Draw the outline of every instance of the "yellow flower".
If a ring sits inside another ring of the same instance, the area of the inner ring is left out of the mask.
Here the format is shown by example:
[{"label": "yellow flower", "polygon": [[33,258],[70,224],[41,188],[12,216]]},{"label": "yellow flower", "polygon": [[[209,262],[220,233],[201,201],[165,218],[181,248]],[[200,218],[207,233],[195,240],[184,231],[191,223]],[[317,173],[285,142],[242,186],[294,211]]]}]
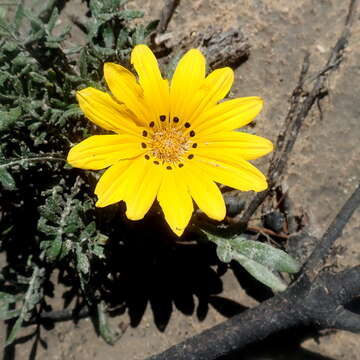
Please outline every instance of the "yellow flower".
[{"label": "yellow flower", "polygon": [[180,237],[189,222],[193,211],[193,200],[202,211],[214,220],[222,220],[226,213],[223,197],[215,182],[244,191],[261,191],[267,188],[267,182],[263,174],[246,160],[254,160],[272,151],[272,143],[266,139],[247,133],[232,131],[251,122],[264,105],[260,97],[237,98],[219,103],[228,93],[233,83],[234,73],[227,67],[216,70],[205,76],[205,58],[199,50],[192,49],[185,54],[179,62],[170,84],[161,75],[156,58],[147,45],[138,45],[132,50],[131,61],[138,75],[138,79],[123,66],[112,63],[104,63],[104,76],[112,95],[90,87],[77,92],[77,99],[84,114],[95,124],[117,134],[92,136],[73,147],[68,154],[68,162],[75,167],[94,170],[108,168],[101,177],[95,189],[98,200],[95,206],[104,207],[122,200],[126,203],[126,214],[129,219],[136,220],[142,219],[157,198],[172,231]]}]

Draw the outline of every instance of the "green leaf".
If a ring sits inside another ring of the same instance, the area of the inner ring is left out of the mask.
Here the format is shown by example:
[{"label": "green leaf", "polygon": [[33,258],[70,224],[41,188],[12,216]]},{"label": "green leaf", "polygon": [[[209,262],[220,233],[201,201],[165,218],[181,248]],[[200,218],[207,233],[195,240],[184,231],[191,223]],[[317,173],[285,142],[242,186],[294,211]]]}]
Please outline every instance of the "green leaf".
[{"label": "green leaf", "polygon": [[101,336],[109,345],[114,345],[119,338],[120,338],[122,334],[120,332],[112,330],[109,326],[107,319],[107,317],[105,311],[105,307],[103,303],[102,302],[97,305],[97,311],[98,329]]},{"label": "green leaf", "polygon": [[104,259],[105,258],[104,251],[104,247],[100,245],[95,244],[92,249],[92,253],[96,256],[101,259]]},{"label": "green leaf", "polygon": [[88,33],[87,35],[90,42],[91,43],[92,43],[92,39],[97,35],[99,28],[101,25],[99,21],[98,22],[95,18],[91,18],[87,21],[86,25]]},{"label": "green leaf", "polygon": [[[37,266],[33,264],[33,270],[32,275],[28,283],[28,287],[24,297],[23,305],[20,311],[19,316],[10,333],[6,341],[5,346],[10,345],[15,339],[22,325],[23,321],[28,321],[30,318],[33,310],[42,298],[43,294],[42,289],[42,285],[44,280],[45,274],[45,269]],[[21,275],[17,276],[17,281],[19,282]],[[42,257],[42,255],[39,256]]]},{"label": "green leaf", "polygon": [[23,318],[20,316],[19,316],[11,330],[9,335],[8,336],[6,340],[5,345],[6,346],[10,345],[15,339],[18,333],[21,328],[23,322]]},{"label": "green leaf", "polygon": [[40,30],[38,29],[43,29],[45,34],[44,23],[38,18],[32,14],[30,10],[24,8],[23,11],[24,16],[30,21],[32,30],[36,32]]},{"label": "green leaf", "polygon": [[113,30],[111,26],[106,26],[104,29],[102,34],[104,39],[105,45],[108,48],[112,48],[114,44],[114,35]]},{"label": "green leaf", "polygon": [[17,301],[23,297],[23,295],[15,295],[4,292],[0,292],[0,302],[5,303],[13,303]]},{"label": "green leaf", "polygon": [[58,119],[58,120],[57,124],[61,126],[65,126],[67,120],[73,118],[79,118],[84,115],[83,114],[82,110],[80,108],[77,104],[72,104],[74,105],[70,105],[67,110],[62,113],[62,114]]},{"label": "green leaf", "polygon": [[59,16],[59,12],[57,8],[58,7],[55,7],[52,12],[51,16],[47,25],[48,31],[50,33],[52,32],[56,24],[57,20]]},{"label": "green leaf", "polygon": [[63,246],[62,246],[60,255],[59,256],[59,260],[61,260],[67,256],[70,252],[72,249],[72,241],[68,239],[63,242]]},{"label": "green leaf", "polygon": [[94,45],[94,49],[99,57],[104,57],[104,58],[116,55],[116,50],[110,48],[106,48],[96,45]]},{"label": "green leaf", "polygon": [[233,257],[236,261],[248,271],[252,276],[265,285],[271,288],[275,291],[285,291],[286,287],[282,280],[269,270],[268,268],[245,256],[240,254],[235,254]]},{"label": "green leaf", "polygon": [[6,13],[6,9],[5,7],[1,7],[0,5],[0,19],[5,19],[6,17],[7,11]]},{"label": "green leaf", "polygon": [[66,49],[64,49],[64,53],[67,55],[71,55],[79,53],[84,47],[83,45],[74,45],[73,47]]},{"label": "green leaf", "polygon": [[89,7],[94,16],[100,13],[103,8],[103,4],[102,1],[96,0],[91,0],[89,3]]},{"label": "green leaf", "polygon": [[97,244],[104,245],[106,244],[109,239],[109,237],[103,234],[99,233],[98,234],[96,240]]},{"label": "green leaf", "polygon": [[85,79],[88,75],[88,69],[87,56],[85,48],[84,48],[80,51],[79,62],[79,68],[81,77]]},{"label": "green leaf", "polygon": [[0,182],[4,188],[4,189],[9,190],[14,190],[16,189],[16,185],[15,181],[9,172],[4,167],[0,167]]},{"label": "green leaf", "polygon": [[9,73],[4,71],[0,71],[0,86],[3,86],[5,82],[6,81],[10,79],[11,79],[11,77]]},{"label": "green leaf", "polygon": [[38,41],[39,41],[46,36],[46,32],[44,28],[42,28],[35,32],[26,39],[25,46],[29,46],[29,45]]},{"label": "green leaf", "polygon": [[96,230],[96,225],[95,221],[93,221],[89,223],[82,232],[81,237],[87,239],[91,237],[95,234]]},{"label": "green leaf", "polygon": [[283,251],[279,249],[273,247],[267,244],[256,241],[251,240],[247,240],[242,237],[238,237],[229,239],[231,246],[239,253],[273,270],[281,272],[295,273],[300,270],[300,265],[289,255]]},{"label": "green leaf", "polygon": [[45,252],[46,258],[49,262],[54,262],[59,256],[62,249],[62,243],[61,239],[58,239],[56,238],[52,241],[50,241],[50,245],[46,250]]},{"label": "green leaf", "polygon": [[36,3],[34,8],[38,11],[36,11],[36,16],[40,18],[42,21],[47,22],[51,15],[53,10],[55,7],[58,0],[49,0],[43,1],[45,0],[41,0],[37,3]]},{"label": "green leaf", "polygon": [[216,249],[217,255],[222,262],[227,263],[231,262],[232,258],[232,249],[230,244],[225,242],[224,242],[220,244],[219,244]]},{"label": "green leaf", "polygon": [[58,41],[56,40],[54,41],[47,41],[45,42],[45,46],[49,48],[56,49],[60,47],[60,45]]},{"label": "green leaf", "polygon": [[[11,53],[16,52],[18,53],[18,46],[17,42],[13,41],[6,41],[2,48],[4,51],[5,52]],[[1,18],[0,20],[0,28],[2,27]],[[11,35],[11,30],[10,33]]]},{"label": "green leaf", "polygon": [[0,131],[2,131],[9,130],[12,125],[14,125],[19,118],[21,116],[22,112],[21,108],[18,106],[18,107],[10,109],[9,111],[0,111]]},{"label": "green leaf", "polygon": [[23,0],[20,0],[16,8],[14,19],[15,30],[17,31],[19,30],[22,23],[23,17],[24,19],[23,8]]},{"label": "green leaf", "polygon": [[19,316],[20,314],[20,309],[9,310],[7,304],[6,306],[0,307],[0,320],[8,320]]},{"label": "green leaf", "polygon": [[10,24],[8,24],[1,16],[0,18],[0,34],[6,36],[12,36],[12,30]]},{"label": "green leaf", "polygon": [[137,18],[141,18],[144,16],[144,12],[143,11],[133,10],[124,10],[117,13],[119,14],[117,15],[126,20],[132,20]]},{"label": "green leaf", "polygon": [[11,225],[9,226],[3,230],[1,232],[1,237],[5,237],[7,235],[14,229],[14,225]]},{"label": "green leaf", "polygon": [[50,84],[48,79],[44,76],[37,72],[33,72],[35,71],[29,73],[30,77],[31,75],[32,80],[40,84]]},{"label": "green leaf", "polygon": [[148,37],[153,31],[155,31],[159,23],[159,20],[153,20],[155,21],[151,21],[145,28],[144,33],[144,37]]},{"label": "green leaf", "polygon": [[280,291],[285,290],[286,286],[281,279],[276,276],[272,271],[295,272],[299,271],[299,266],[294,259],[283,251],[272,247],[272,246],[255,241],[249,240],[242,236],[238,236],[230,239],[221,237],[208,232],[202,229],[202,232],[206,235],[208,240],[214,242],[217,246],[217,254],[220,260],[225,262],[229,262],[232,260],[239,262],[249,273],[261,282],[276,291]]},{"label": "green leaf", "polygon": [[132,45],[141,44],[145,43],[145,40],[147,36],[151,34],[156,28],[159,21],[157,20],[156,20],[152,22],[146,27],[139,25],[135,30],[132,37]]},{"label": "green leaf", "polygon": [[87,256],[79,251],[77,251],[77,266],[78,270],[85,274],[89,274],[90,264]]},{"label": "green leaf", "polygon": [[127,43],[128,43],[129,38],[129,34],[127,30],[125,29],[121,29],[118,36],[116,46],[117,49],[121,49],[125,48]]}]

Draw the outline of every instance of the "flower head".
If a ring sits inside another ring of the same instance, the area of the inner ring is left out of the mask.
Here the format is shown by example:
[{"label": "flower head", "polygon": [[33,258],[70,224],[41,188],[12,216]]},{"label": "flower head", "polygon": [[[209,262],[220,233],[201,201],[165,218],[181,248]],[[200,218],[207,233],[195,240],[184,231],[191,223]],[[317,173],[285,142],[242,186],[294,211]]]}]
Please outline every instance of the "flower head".
[{"label": "flower head", "polygon": [[205,76],[205,58],[199,50],[192,49],[183,56],[178,64],[170,84],[161,75],[156,58],[146,45],[138,45],[132,50],[131,61],[138,75],[138,80],[128,69],[113,63],[104,63],[104,76],[112,95],[90,87],[77,92],[77,98],[82,111],[93,123],[116,134],[91,136],[72,148],[67,159],[72,166],[87,169],[106,169],[94,190],[98,198],[96,206],[103,207],[123,200],[126,204],[126,214],[129,219],[136,220],[142,219],[157,198],[172,231],[180,237],[189,222],[193,211],[193,200],[202,211],[212,219],[221,220],[225,217],[226,210],[222,195],[216,183],[220,183],[244,191],[261,191],[267,188],[267,182],[263,174],[247,161],[263,156],[272,150],[272,143],[266,139],[246,133],[234,131],[252,121],[262,108],[263,102],[259,97],[238,98],[219,103],[231,89],[234,76],[233,71],[227,67],[216,70]]}]

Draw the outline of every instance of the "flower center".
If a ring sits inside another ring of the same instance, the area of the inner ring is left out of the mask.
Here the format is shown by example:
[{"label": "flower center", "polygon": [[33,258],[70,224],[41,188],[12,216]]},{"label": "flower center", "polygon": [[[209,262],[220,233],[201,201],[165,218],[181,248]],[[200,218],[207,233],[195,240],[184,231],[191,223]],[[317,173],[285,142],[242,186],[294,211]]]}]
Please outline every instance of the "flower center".
[{"label": "flower center", "polygon": [[184,153],[189,150],[190,147],[189,136],[183,134],[183,133],[180,129],[172,128],[163,128],[154,132],[151,139],[149,143],[150,151],[151,155],[157,158],[162,161],[170,163],[176,163],[180,161]]}]

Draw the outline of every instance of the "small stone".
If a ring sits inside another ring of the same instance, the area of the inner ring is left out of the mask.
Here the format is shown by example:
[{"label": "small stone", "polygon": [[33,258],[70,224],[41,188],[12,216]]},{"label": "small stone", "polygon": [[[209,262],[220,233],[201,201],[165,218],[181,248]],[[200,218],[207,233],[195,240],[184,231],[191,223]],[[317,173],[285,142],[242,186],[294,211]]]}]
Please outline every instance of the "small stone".
[{"label": "small stone", "polygon": [[267,214],[263,216],[263,222],[265,227],[274,231],[278,233],[283,231],[284,224],[285,220],[285,216],[279,211],[274,211]]}]

